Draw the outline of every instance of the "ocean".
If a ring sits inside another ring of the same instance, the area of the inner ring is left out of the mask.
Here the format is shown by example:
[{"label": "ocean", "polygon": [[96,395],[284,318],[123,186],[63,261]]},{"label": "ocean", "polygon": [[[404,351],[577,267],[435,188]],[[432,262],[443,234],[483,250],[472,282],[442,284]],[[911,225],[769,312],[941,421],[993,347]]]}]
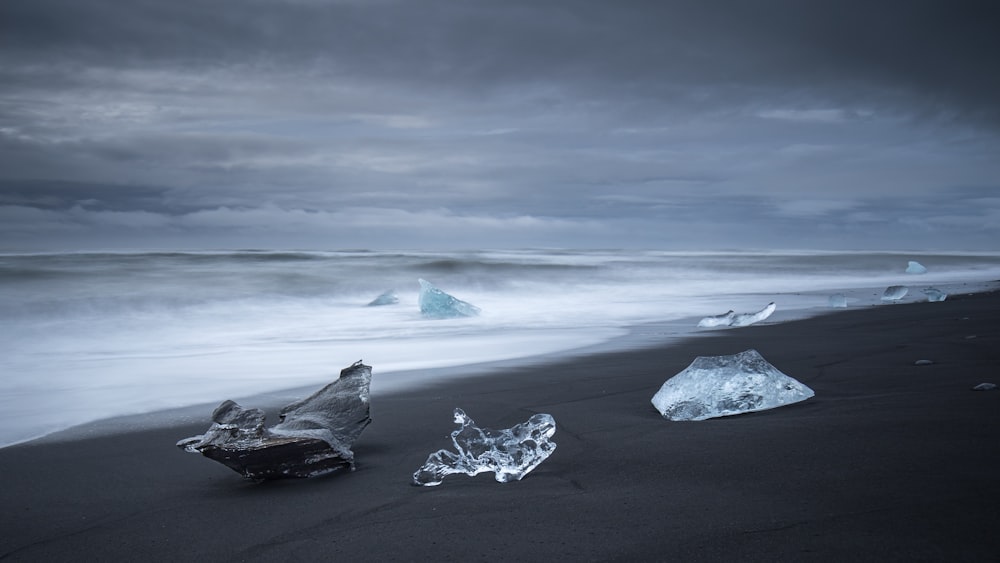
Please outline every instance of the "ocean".
[{"label": "ocean", "polygon": [[[901,302],[928,300],[922,290],[934,286],[950,293],[981,291],[1000,278],[1000,253],[822,252],[673,252],[601,250],[528,250],[460,252],[300,251],[211,251],[0,254],[0,447],[21,442],[92,421],[204,404],[206,425],[212,407],[224,400],[324,385],[357,359],[374,366],[373,394],[400,391],[451,374],[463,374],[462,366],[636,345],[636,337],[650,340],[695,333],[698,319],[729,311],[754,312],[775,301],[778,311],[765,323],[830,312],[829,295],[845,291],[849,307],[888,306],[879,298],[884,287],[903,284],[911,289]],[[420,278],[483,310],[476,318],[423,319],[418,304]],[[367,304],[389,289],[400,297],[397,304],[373,307]],[[910,259],[921,262],[929,270],[920,276],[904,272]],[[668,324],[671,331],[638,329]]]}]

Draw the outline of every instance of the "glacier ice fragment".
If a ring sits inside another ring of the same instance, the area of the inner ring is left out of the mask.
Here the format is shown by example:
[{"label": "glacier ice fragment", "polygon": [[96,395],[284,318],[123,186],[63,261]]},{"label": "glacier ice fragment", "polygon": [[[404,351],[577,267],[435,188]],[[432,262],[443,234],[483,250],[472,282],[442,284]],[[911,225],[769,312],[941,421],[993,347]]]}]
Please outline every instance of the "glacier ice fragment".
[{"label": "glacier ice fragment", "polygon": [[995,383],[984,382],[977,385],[972,388],[973,390],[982,391],[987,391],[994,390],[998,387]]},{"label": "glacier ice fragment", "polygon": [[829,306],[833,308],[845,308],[848,306],[847,302],[847,298],[845,294],[841,293],[835,293],[837,294],[830,295],[828,301]]},{"label": "glacier ice fragment", "polygon": [[447,475],[461,473],[473,476],[483,472],[493,471],[497,482],[508,482],[521,479],[551,455],[557,444],[550,440],[556,430],[556,424],[551,414],[533,414],[528,420],[509,429],[497,430],[477,427],[472,419],[460,407],[454,410],[454,422],[460,426],[450,434],[456,451],[443,449],[431,454],[423,466],[413,474],[413,485],[432,486],[439,485]]},{"label": "glacier ice fragment", "polygon": [[928,302],[941,302],[946,300],[947,294],[936,288],[932,287],[929,287],[925,289],[924,288],[923,293],[928,296]]},{"label": "glacier ice fragment", "polygon": [[354,455],[350,448],[371,421],[369,414],[371,368],[359,361],[341,371],[339,378],[305,399],[289,404],[280,410],[281,422],[267,430],[264,426],[265,414],[259,409],[245,409],[229,399],[214,410],[212,417],[213,423],[205,433],[178,441],[176,445],[191,453],[198,453],[223,464],[251,480],[318,476],[346,468],[354,470]]},{"label": "glacier ice fragment", "polygon": [[814,390],[783,373],[768,362],[754,348],[733,355],[715,356],[699,356],[686,368],[666,381],[650,401],[664,418],[674,421],[697,421],[712,418],[765,410],[802,401],[815,395]]},{"label": "glacier ice fragment", "polygon": [[481,310],[476,306],[456,298],[442,291],[424,279],[418,279],[421,287],[419,298],[419,304],[422,315],[426,317],[438,319],[477,316]]},{"label": "glacier ice fragment", "polygon": [[919,359],[914,362],[914,365],[919,366],[928,365],[932,365],[935,363],[931,360],[927,359]]},{"label": "glacier ice fragment", "polygon": [[884,290],[881,300],[885,302],[892,302],[900,300],[908,294],[908,287],[899,285],[893,285],[895,286],[890,286]]},{"label": "glacier ice fragment", "polygon": [[395,304],[399,302],[399,298],[394,290],[387,290],[366,305],[369,306],[381,306]]},{"label": "glacier ice fragment", "polygon": [[909,261],[907,267],[905,271],[908,274],[923,274],[927,272],[927,268],[918,262],[914,261]]},{"label": "glacier ice fragment", "polygon": [[731,310],[726,313],[719,315],[702,318],[696,326],[703,328],[722,326],[744,327],[766,319],[776,310],[776,303],[772,302],[758,312],[737,314]]}]

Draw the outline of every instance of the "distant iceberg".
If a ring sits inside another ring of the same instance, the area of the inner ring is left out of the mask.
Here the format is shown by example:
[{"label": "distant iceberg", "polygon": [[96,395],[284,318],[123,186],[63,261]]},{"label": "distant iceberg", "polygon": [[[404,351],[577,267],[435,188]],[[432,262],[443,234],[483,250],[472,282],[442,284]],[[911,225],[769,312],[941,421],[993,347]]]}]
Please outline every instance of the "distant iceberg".
[{"label": "distant iceberg", "polygon": [[894,302],[900,300],[908,294],[908,287],[899,285],[894,286],[889,286],[883,293],[881,300],[885,302]]},{"label": "distant iceberg", "polygon": [[908,274],[923,274],[927,272],[927,268],[918,262],[914,261],[909,261],[907,267],[905,271]]},{"label": "distant iceberg", "polygon": [[928,302],[940,302],[945,301],[948,295],[940,290],[933,287],[929,287],[925,289],[924,288],[923,293],[928,296]]},{"label": "distant iceberg", "polygon": [[423,317],[439,319],[476,316],[481,312],[479,308],[471,304],[456,298],[442,291],[424,279],[418,279],[421,289],[419,297],[419,305]]},{"label": "distant iceberg", "polygon": [[842,293],[835,293],[837,294],[830,295],[828,301],[829,306],[833,308],[845,308],[848,306],[847,299],[846,295]]},{"label": "distant iceberg", "polygon": [[395,304],[399,302],[399,298],[396,294],[395,290],[387,290],[366,305],[369,306],[381,306]]},{"label": "distant iceberg", "polygon": [[490,471],[494,472],[496,481],[504,483],[521,479],[551,455],[557,445],[550,440],[557,428],[552,415],[541,413],[532,415],[527,421],[500,431],[477,427],[472,419],[459,407],[454,412],[454,422],[460,426],[450,434],[456,451],[443,449],[431,454],[423,466],[413,474],[413,485],[432,486],[439,485],[447,475],[461,473],[471,476]]},{"label": "distant iceberg", "polygon": [[651,402],[664,418],[674,421],[696,421],[770,409],[802,401],[814,396],[814,390],[781,372],[767,361],[753,348],[737,354],[724,356],[700,356],[681,372],[667,380],[653,397]]},{"label": "distant iceberg", "polygon": [[722,326],[744,327],[767,319],[776,310],[776,304],[772,302],[758,312],[737,314],[731,310],[724,314],[703,318],[698,322],[697,326],[703,328]]}]

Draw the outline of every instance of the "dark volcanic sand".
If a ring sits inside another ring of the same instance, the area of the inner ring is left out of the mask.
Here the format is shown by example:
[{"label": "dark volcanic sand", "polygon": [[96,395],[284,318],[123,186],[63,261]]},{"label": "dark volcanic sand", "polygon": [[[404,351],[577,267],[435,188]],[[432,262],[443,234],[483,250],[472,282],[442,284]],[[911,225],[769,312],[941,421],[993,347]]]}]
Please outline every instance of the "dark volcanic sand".
[{"label": "dark volcanic sand", "polygon": [[[541,364],[372,400],[373,422],[355,445],[358,471],[313,479],[252,484],[222,465],[173,447],[177,440],[206,430],[210,412],[200,424],[60,443],[46,441],[0,449],[0,559],[7,561],[313,561],[480,560],[835,561],[996,560],[1000,555],[1000,391],[976,392],[970,388],[984,381],[1000,382],[1000,293],[950,297],[946,302],[883,306],[836,313],[809,320],[728,330],[654,349],[595,355],[561,363]],[[649,402],[660,385],[699,355],[731,354],[753,347],[779,369],[815,389],[815,399],[762,413],[679,424],[663,420]],[[521,482],[499,484],[490,475],[448,477],[438,488],[411,487],[410,477],[432,451],[450,446],[451,412],[458,405],[483,426],[508,427],[539,411],[553,414],[558,425],[555,453]],[[914,366],[918,359],[933,359],[934,365]]]}]

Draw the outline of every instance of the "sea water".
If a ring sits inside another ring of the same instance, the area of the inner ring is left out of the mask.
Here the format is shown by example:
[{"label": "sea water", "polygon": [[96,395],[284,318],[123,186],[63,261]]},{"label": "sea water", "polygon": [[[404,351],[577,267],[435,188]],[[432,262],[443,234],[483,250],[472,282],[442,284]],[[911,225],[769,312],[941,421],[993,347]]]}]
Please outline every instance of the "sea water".
[{"label": "sea water", "polygon": [[[328,383],[343,368],[361,359],[374,367],[373,395],[429,382],[451,367],[552,354],[575,354],[601,343],[626,343],[630,327],[676,320],[693,331],[698,318],[730,311],[755,312],[774,300],[780,313],[827,311],[830,292],[852,289],[850,306],[878,306],[882,289],[892,284],[914,287],[905,301],[927,300],[920,289],[932,285],[960,293],[957,283],[980,284],[1000,279],[1000,254],[868,252],[682,252],[549,250],[451,252],[391,252],[357,251],[238,251],[0,254],[0,447],[83,423],[114,416],[149,412]],[[418,304],[420,278],[481,309],[479,316],[444,320],[422,318]],[[386,290],[395,290],[400,302],[376,308],[366,305]],[[909,260],[919,260],[929,271],[918,276],[904,273]]]}]

